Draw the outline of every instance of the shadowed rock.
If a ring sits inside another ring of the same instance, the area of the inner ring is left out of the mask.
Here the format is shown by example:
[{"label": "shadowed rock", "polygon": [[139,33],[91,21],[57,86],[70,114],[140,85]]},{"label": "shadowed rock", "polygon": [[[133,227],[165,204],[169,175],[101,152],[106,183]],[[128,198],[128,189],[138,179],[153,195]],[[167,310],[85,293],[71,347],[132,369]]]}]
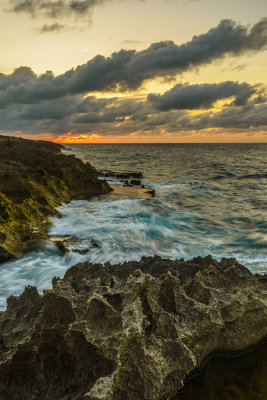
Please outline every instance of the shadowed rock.
[{"label": "shadowed rock", "polygon": [[125,172],[117,171],[102,170],[100,171],[99,172],[99,176],[102,177],[107,178],[126,179],[141,179],[143,176],[141,172],[129,171]]},{"label": "shadowed rock", "polygon": [[[28,287],[20,297],[9,297],[6,311],[2,313],[0,320],[0,399],[29,399],[148,400],[179,399],[184,393],[180,390],[189,376],[213,354],[246,353],[267,337],[267,276],[254,275],[233,259],[223,259],[220,263],[210,258],[172,261],[151,256],[138,262],[129,262],[119,265],[83,263],[68,269],[63,279],[53,278],[53,289],[39,295],[35,288]],[[251,366],[251,373],[260,373],[259,366]],[[263,385],[256,389],[266,399]],[[204,391],[202,399],[215,400]],[[241,400],[247,397],[228,397]]]}]

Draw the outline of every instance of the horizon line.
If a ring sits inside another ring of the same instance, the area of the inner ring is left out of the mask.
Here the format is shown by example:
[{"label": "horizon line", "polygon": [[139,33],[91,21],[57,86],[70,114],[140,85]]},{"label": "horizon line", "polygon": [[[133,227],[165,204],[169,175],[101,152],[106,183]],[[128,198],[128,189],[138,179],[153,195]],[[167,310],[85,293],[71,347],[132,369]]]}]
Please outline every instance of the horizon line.
[{"label": "horizon line", "polygon": [[[127,145],[134,144],[132,145],[139,144],[267,144],[267,141],[263,142],[132,142],[128,143],[122,142],[101,142],[103,143],[95,142],[96,143],[88,142],[79,142],[81,143],[75,142],[56,142],[56,143],[64,145],[65,144],[98,144],[100,145],[105,144],[103,145],[110,144],[122,144]],[[36,139],[38,140],[42,140],[46,141],[47,140],[41,139]]]}]

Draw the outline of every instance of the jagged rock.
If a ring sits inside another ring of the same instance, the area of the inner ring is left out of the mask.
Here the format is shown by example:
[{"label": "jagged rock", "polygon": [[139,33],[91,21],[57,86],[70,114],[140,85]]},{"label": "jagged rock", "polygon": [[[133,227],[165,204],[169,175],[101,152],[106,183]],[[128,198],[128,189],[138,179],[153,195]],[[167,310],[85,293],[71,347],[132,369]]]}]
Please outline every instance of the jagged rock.
[{"label": "jagged rock", "polygon": [[27,140],[13,137],[0,136],[0,262],[12,257],[19,257],[21,253],[32,249],[39,245],[41,240],[47,237],[47,230],[49,223],[49,216],[57,214],[56,207],[65,202],[76,199],[88,199],[96,195],[108,193],[111,189],[106,181],[99,180],[97,171],[88,163],[84,163],[73,156],[66,156],[61,153],[62,146],[51,142]]},{"label": "jagged rock", "polygon": [[69,252],[69,251],[64,242],[65,241],[60,240],[58,241],[54,241],[54,242],[60,251],[61,253],[66,254]]},{"label": "jagged rock", "polygon": [[[0,398],[16,400],[44,399],[63,400],[148,400],[179,399],[180,390],[188,376],[208,358],[216,352],[224,353],[245,351],[252,346],[256,346],[267,337],[267,276],[254,275],[234,259],[222,259],[219,263],[210,257],[201,259],[171,261],[156,257],[144,258],[139,262],[129,262],[119,265],[83,263],[68,269],[63,279],[53,278],[53,288],[40,296],[35,288],[28,287],[20,297],[9,297],[7,309],[0,318]],[[248,397],[228,397],[243,400]],[[215,400],[207,395],[203,399]]]}]

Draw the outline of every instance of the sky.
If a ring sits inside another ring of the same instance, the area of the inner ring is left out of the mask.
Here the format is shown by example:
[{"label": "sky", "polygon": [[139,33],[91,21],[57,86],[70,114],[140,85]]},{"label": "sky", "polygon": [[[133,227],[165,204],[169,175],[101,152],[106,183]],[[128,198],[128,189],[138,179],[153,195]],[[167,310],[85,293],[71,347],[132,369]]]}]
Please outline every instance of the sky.
[{"label": "sky", "polygon": [[63,142],[111,143],[258,142],[267,142],[267,4],[266,0],[71,0],[0,0],[0,50],[2,56],[0,62],[0,134]]}]

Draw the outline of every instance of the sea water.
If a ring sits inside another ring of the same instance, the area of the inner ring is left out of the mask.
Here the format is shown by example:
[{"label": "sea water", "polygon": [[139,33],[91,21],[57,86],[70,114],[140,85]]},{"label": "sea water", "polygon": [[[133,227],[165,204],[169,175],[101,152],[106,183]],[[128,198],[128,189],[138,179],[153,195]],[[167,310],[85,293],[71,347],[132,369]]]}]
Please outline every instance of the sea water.
[{"label": "sea water", "polygon": [[76,144],[66,145],[64,153],[74,155],[102,170],[127,171],[141,171],[144,177],[141,183],[156,190],[156,198],[117,198],[105,196],[89,201],[74,201],[58,208],[62,217],[53,219],[50,231],[51,237],[71,237],[66,243],[69,252],[63,255],[53,242],[47,242],[37,251],[31,252],[18,259],[1,264],[0,301],[1,308],[5,307],[6,297],[20,294],[26,285],[36,285],[40,291],[50,287],[53,276],[63,276],[67,268],[79,262],[87,261],[104,263],[108,261],[114,264],[129,260],[138,260],[143,256],[152,256],[156,254],[169,259],[189,258],[211,254],[216,259],[223,257],[234,257],[253,272],[267,273],[267,144]]}]

